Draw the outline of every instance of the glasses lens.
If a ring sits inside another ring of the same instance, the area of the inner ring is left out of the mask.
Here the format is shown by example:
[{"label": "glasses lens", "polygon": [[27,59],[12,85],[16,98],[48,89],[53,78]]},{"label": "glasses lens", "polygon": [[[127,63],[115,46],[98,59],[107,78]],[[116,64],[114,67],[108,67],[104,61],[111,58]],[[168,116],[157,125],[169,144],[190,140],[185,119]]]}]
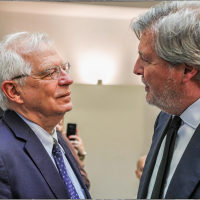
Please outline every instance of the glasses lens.
[{"label": "glasses lens", "polygon": [[57,66],[50,68],[50,74],[51,78],[55,80],[59,78],[60,77],[61,69],[67,73],[69,74],[70,66],[70,64],[68,63],[63,64],[60,68],[60,66]]},{"label": "glasses lens", "polygon": [[50,70],[50,75],[52,79],[58,79],[60,75],[60,68],[59,70],[60,67],[59,66],[55,66],[56,67],[52,67]]},{"label": "glasses lens", "polygon": [[61,66],[62,70],[63,70],[67,73],[69,74],[70,69],[70,65],[67,61],[67,63],[65,63]]},{"label": "glasses lens", "polygon": [[66,71],[69,75],[70,71],[70,66],[71,66],[69,62],[67,62],[66,65],[67,66],[66,69],[67,67]]},{"label": "glasses lens", "polygon": [[69,75],[70,67],[71,67],[70,63],[67,63],[67,72]]}]

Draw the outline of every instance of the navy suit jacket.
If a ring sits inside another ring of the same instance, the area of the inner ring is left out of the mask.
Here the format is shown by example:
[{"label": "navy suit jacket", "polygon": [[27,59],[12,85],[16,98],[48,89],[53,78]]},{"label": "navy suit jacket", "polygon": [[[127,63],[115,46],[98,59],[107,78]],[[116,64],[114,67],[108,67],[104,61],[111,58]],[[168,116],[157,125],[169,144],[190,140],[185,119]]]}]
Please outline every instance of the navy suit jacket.
[{"label": "navy suit jacket", "polygon": [[[169,185],[165,198],[168,199],[186,199],[190,198],[195,199],[200,199],[200,126],[198,126],[187,147],[180,160]],[[171,117],[168,113],[161,112],[158,116],[155,123],[154,129],[154,133],[151,147],[146,160],[145,165],[141,179],[138,194],[138,199],[145,199],[147,196],[148,188],[151,177],[154,167],[160,146],[164,137],[164,130],[168,125]]]},{"label": "navy suit jacket", "polygon": [[[29,126],[13,111],[7,110],[4,114],[0,121],[0,198],[21,199],[70,199],[69,193],[60,176],[56,168],[47,152],[38,138]],[[65,152],[68,160],[76,176],[85,192],[87,198],[91,198],[87,188],[83,180],[76,162],[64,140],[58,134],[58,140]]]}]

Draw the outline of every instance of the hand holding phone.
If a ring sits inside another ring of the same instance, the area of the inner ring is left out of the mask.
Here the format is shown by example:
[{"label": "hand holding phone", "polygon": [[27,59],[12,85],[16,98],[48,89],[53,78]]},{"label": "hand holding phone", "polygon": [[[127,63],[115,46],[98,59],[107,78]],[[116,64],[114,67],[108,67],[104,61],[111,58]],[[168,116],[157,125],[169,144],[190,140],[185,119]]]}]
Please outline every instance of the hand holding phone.
[{"label": "hand holding phone", "polygon": [[72,123],[68,123],[67,126],[67,136],[70,140],[74,140],[75,139],[70,139],[69,136],[72,135],[76,135],[76,124]]}]

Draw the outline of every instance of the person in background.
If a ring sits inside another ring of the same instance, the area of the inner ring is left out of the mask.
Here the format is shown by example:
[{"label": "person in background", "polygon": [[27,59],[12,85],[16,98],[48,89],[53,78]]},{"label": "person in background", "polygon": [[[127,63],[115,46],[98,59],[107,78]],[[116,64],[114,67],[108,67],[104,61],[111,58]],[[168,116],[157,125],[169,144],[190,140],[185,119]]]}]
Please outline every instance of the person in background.
[{"label": "person in background", "polygon": [[72,153],[78,164],[84,181],[88,188],[89,189],[91,184],[90,183],[88,176],[85,170],[84,169],[84,161],[86,153],[84,147],[82,140],[80,137],[78,130],[77,128],[76,130],[76,134],[75,136],[71,136],[72,139],[75,139],[75,141],[70,141],[66,135],[67,134],[63,132],[63,119],[56,125],[56,129],[59,134],[62,135],[63,138],[67,144]]},{"label": "person in background", "polygon": [[0,198],[17,199],[84,199],[91,198],[87,187],[84,182],[77,163],[63,138],[56,132],[56,126],[63,117],[65,113],[72,109],[71,94],[70,85],[74,82],[69,73],[70,64],[66,62],[57,54],[52,40],[46,33],[40,33],[21,32],[7,35],[0,44],[0,83],[1,87],[0,94],[0,106],[4,111],[3,117],[0,117]]},{"label": "person in background", "polygon": [[137,167],[136,165],[137,169],[135,171],[136,177],[140,180],[142,175],[145,163],[146,159],[147,156],[145,155],[141,157],[140,157],[138,161],[137,162]]},{"label": "person in background", "polygon": [[140,76],[145,86],[146,96],[146,100],[150,105],[154,105],[162,110],[158,116],[155,123],[151,147],[146,160],[145,165],[141,179],[137,198],[142,199],[189,199],[200,199],[200,131],[200,35],[200,1],[172,1],[170,2],[163,2],[153,7],[147,12],[141,15],[133,21],[131,27],[140,41],[138,48],[138,57],[133,70],[135,74]]},{"label": "person in background", "polygon": [[[137,162],[136,164],[136,168],[135,172],[136,178],[140,181],[143,171],[146,159],[146,155],[141,157],[140,157]],[[136,196],[135,194],[134,199],[137,199],[137,195]]]}]

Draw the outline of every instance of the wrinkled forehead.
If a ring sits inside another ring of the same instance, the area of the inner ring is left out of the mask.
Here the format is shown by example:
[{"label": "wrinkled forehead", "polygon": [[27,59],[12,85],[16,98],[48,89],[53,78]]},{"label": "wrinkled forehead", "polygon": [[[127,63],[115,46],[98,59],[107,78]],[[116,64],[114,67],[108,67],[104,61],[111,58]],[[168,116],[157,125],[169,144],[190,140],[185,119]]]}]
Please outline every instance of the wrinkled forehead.
[{"label": "wrinkled forehead", "polygon": [[63,61],[61,57],[60,57],[55,49],[47,45],[45,46],[43,46],[43,47],[32,52],[27,54],[25,53],[21,55],[25,61],[31,63],[33,65],[33,69],[38,70],[44,70],[49,67],[52,66],[58,65],[62,65],[63,63]]},{"label": "wrinkled forehead", "polygon": [[138,47],[138,50],[147,51],[152,50],[150,51],[155,51],[155,40],[156,36],[155,33],[152,33],[151,30],[147,30],[142,33]]},{"label": "wrinkled forehead", "polygon": [[154,30],[153,31],[152,27],[149,28],[144,30],[141,35],[140,42],[144,37],[148,37],[149,43],[150,45],[150,43],[153,44],[155,42],[156,38],[156,34]]}]

